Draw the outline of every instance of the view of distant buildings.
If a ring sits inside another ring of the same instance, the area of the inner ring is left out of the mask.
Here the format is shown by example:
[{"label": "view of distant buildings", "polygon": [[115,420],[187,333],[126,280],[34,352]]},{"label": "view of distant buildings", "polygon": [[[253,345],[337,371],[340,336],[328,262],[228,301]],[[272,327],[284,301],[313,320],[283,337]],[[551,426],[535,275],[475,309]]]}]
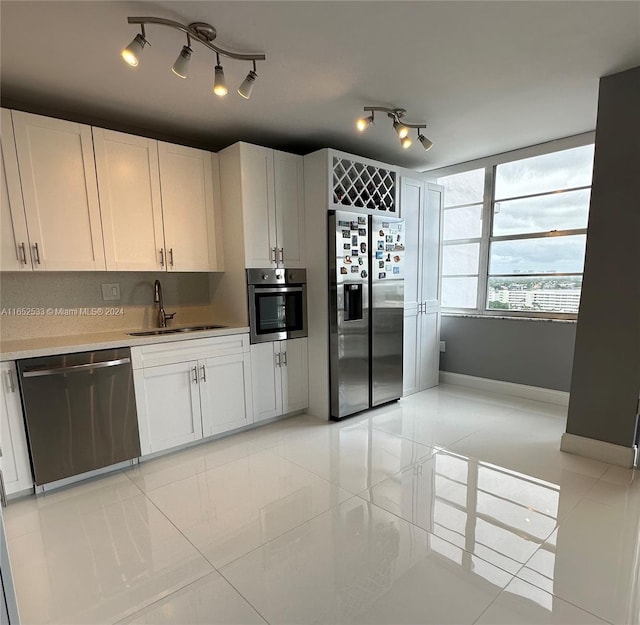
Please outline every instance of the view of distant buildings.
[{"label": "view of distant buildings", "polygon": [[524,311],[532,311],[577,314],[579,307],[581,288],[581,278],[573,278],[537,279],[533,278],[489,278],[488,308]]}]

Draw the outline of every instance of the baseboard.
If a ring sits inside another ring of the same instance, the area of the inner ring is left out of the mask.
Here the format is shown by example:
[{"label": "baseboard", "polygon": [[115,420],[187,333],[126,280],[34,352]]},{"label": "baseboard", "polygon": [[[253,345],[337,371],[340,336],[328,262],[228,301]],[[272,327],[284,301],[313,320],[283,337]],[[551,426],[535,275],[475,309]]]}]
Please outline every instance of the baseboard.
[{"label": "baseboard", "polygon": [[632,468],[636,465],[637,457],[637,447],[627,447],[576,435],[568,433],[563,433],[561,440],[560,450],[565,452],[574,454],[627,468]]},{"label": "baseboard", "polygon": [[439,378],[441,383],[453,384],[477,389],[481,390],[509,395],[562,406],[568,406],[569,400],[569,393],[550,389],[472,376],[444,371],[440,371]]}]

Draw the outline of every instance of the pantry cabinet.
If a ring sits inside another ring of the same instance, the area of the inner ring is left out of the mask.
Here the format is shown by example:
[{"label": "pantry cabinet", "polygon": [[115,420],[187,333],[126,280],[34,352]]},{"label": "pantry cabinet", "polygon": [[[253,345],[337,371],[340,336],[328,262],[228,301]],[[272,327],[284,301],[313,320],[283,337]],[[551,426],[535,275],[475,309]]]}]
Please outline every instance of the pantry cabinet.
[{"label": "pantry cabinet", "polygon": [[65,271],[96,271],[105,269],[105,261],[91,131],[91,127],[72,122],[15,111],[11,112],[28,235],[28,260],[34,270]]},{"label": "pantry cabinet", "polygon": [[439,374],[439,343],[440,321],[439,280],[440,239],[442,207],[442,187],[416,178],[402,176],[400,188],[400,199],[401,215],[405,220],[405,293],[403,371],[403,394],[408,395],[437,385]]},{"label": "pantry cabinet", "polygon": [[157,141],[123,133],[93,128],[93,136],[104,233],[106,264],[108,270],[222,271],[223,267],[217,155],[201,150]]},{"label": "pantry cabinet", "polygon": [[243,221],[245,267],[250,268],[279,267],[302,268],[306,266],[305,244],[303,160],[300,156],[245,143],[237,143],[219,153],[223,202]]},{"label": "pantry cabinet", "polygon": [[22,408],[15,366],[14,362],[5,362],[0,365],[0,374],[2,378],[0,386],[0,467],[6,493],[12,494],[27,490],[33,487],[33,481],[27,445]]},{"label": "pantry cabinet", "polygon": [[253,407],[251,399],[252,378],[248,334],[155,344],[131,349],[142,456],[155,453],[253,423]]},{"label": "pantry cabinet", "polygon": [[11,114],[10,110],[2,109],[1,114],[0,139],[0,193],[0,271],[14,271],[31,270],[30,249],[19,174]]},{"label": "pantry cabinet", "polygon": [[260,421],[303,410],[308,407],[308,361],[307,338],[255,344],[251,346],[251,360],[253,379],[253,401],[255,421]]}]

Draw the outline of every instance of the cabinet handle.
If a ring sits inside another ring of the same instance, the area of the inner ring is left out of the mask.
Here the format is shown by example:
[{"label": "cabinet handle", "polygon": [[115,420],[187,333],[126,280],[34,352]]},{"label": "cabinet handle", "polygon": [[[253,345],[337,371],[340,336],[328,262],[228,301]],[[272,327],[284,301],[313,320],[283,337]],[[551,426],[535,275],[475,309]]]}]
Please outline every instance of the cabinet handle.
[{"label": "cabinet handle", "polygon": [[287,366],[287,355],[286,351],[284,352],[282,352],[282,366]]},{"label": "cabinet handle", "polygon": [[170,248],[169,251],[169,262],[170,266],[174,267],[174,259],[173,252],[173,248]]},{"label": "cabinet handle", "polygon": [[27,263],[26,251],[25,244],[23,241],[20,246],[21,258],[21,262],[26,265]]},{"label": "cabinet handle", "polygon": [[283,263],[284,263],[284,250],[282,247],[278,249],[280,257],[280,262]]},{"label": "cabinet handle", "polygon": [[160,266],[163,267],[164,267],[164,249],[162,248],[160,248]]},{"label": "cabinet handle", "polygon": [[197,368],[195,365],[191,370],[193,373],[193,377],[192,382],[196,383],[197,385],[199,382]]},{"label": "cabinet handle", "polygon": [[271,247],[273,248],[270,248],[271,253],[270,254],[270,258],[271,262],[275,263],[277,262],[276,253],[276,247]]},{"label": "cabinet handle", "polygon": [[11,369],[6,371],[6,372],[8,384],[8,391],[12,393],[16,391],[16,388]]},{"label": "cabinet handle", "polygon": [[275,354],[275,359],[276,367],[280,367],[282,366],[281,361],[281,356],[280,352],[279,352]]},{"label": "cabinet handle", "polygon": [[206,382],[206,367],[205,365],[201,365],[202,375],[201,380],[202,382]]},{"label": "cabinet handle", "polygon": [[41,264],[39,251],[38,244],[39,243],[35,243],[33,247],[34,251],[34,257],[37,264]]}]

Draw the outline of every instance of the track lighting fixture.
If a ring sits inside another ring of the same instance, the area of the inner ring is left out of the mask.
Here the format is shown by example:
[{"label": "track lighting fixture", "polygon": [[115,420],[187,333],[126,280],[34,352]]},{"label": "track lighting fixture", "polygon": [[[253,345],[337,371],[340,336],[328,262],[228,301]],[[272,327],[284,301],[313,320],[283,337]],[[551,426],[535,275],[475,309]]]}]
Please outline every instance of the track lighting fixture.
[{"label": "track lighting fixture", "polygon": [[420,123],[409,123],[401,120],[406,114],[406,110],[401,108],[394,108],[367,106],[363,110],[372,114],[368,117],[363,117],[357,120],[356,125],[357,129],[362,132],[374,123],[374,115],[377,111],[385,113],[392,121],[392,126],[399,138],[403,149],[407,149],[412,145],[412,141],[408,136],[410,129],[418,129],[418,134],[417,138],[426,152],[434,145],[431,141],[420,132],[420,130],[426,128],[426,124]]},{"label": "track lighting fixture", "polygon": [[175,21],[156,17],[128,17],[128,23],[141,25],[141,31],[121,53],[122,57],[130,66],[134,67],[138,65],[141,53],[146,45],[150,45],[146,38],[145,25],[150,24],[165,26],[184,32],[187,36],[187,44],[182,49],[172,68],[173,72],[181,78],[187,77],[189,63],[192,54],[191,41],[195,40],[216,54],[216,64],[214,70],[214,81],[213,92],[219,96],[225,96],[228,92],[223,68],[220,61],[220,56],[242,61],[250,61],[254,65],[238,89],[238,94],[245,99],[249,99],[254,85],[258,75],[256,69],[256,61],[266,60],[266,56],[262,53],[238,53],[227,50],[213,43],[217,35],[216,29],[208,23],[197,22],[185,25]]}]

